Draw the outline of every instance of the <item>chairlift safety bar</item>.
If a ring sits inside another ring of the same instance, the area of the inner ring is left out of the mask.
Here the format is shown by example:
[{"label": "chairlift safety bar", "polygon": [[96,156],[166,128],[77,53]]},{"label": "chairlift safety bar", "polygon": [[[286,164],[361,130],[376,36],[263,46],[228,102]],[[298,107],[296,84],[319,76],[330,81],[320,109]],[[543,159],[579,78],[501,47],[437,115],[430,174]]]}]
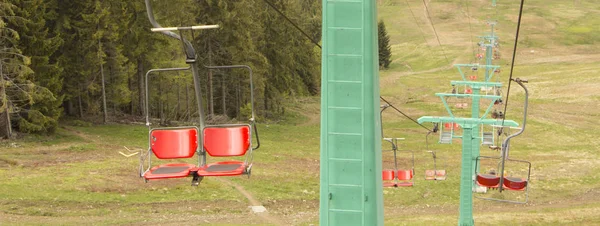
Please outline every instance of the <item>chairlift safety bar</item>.
[{"label": "chairlift safety bar", "polygon": [[212,29],[216,29],[220,27],[220,25],[200,25],[196,26],[180,27],[167,27],[155,28],[151,28],[151,31],[154,32],[172,31],[187,30],[199,30]]},{"label": "chairlift safety bar", "polygon": [[497,82],[484,82],[466,81],[451,81],[451,85],[466,85],[476,87],[502,87],[502,84]]}]

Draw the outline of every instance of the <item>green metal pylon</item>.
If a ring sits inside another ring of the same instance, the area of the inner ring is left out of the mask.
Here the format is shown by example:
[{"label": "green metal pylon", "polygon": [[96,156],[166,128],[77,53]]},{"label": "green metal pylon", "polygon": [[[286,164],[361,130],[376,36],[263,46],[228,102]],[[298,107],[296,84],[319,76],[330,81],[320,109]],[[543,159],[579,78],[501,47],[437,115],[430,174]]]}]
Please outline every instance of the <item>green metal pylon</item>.
[{"label": "green metal pylon", "polygon": [[381,153],[381,142],[379,104],[378,50],[376,1],[369,0],[335,1],[323,0],[323,37],[322,62],[320,172],[320,225],[353,225],[376,226],[383,225],[383,207]]},{"label": "green metal pylon", "polygon": [[[492,31],[490,35],[479,37],[483,39],[480,45],[486,47],[486,54],[485,65],[475,64],[454,64],[463,79],[460,81],[451,81],[452,86],[469,86],[473,89],[471,94],[447,93],[436,93],[441,99],[449,115],[448,117],[441,117],[425,116],[418,119],[419,124],[427,122],[437,123],[441,124],[448,123],[455,123],[461,126],[463,130],[462,136],[451,135],[451,139],[462,139],[462,148],[459,216],[458,225],[465,226],[474,225],[473,214],[473,191],[475,184],[474,180],[475,176],[478,171],[476,161],[480,154],[480,149],[482,138],[480,129],[482,125],[507,126],[515,127],[519,124],[512,120],[490,119],[486,118],[496,101],[502,98],[495,93],[491,95],[482,92],[482,88],[489,88],[500,89],[502,85],[499,83],[491,81],[495,71],[501,67],[493,64],[493,48],[495,48],[497,43],[497,38],[494,33],[495,22],[491,23]],[[469,118],[464,118],[456,117],[447,103],[446,97],[471,98],[472,102],[471,114]],[[468,81],[463,69],[465,66],[474,70],[485,69],[485,78],[481,81]],[[489,105],[483,115],[480,114],[480,104],[482,99],[491,99]]]}]

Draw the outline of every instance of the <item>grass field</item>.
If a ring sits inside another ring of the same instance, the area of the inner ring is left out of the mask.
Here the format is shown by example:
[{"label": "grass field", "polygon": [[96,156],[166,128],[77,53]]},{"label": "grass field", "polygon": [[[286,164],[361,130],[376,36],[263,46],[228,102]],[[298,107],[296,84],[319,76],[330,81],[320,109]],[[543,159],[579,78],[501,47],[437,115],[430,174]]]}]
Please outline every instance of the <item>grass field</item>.
[{"label": "grass field", "polygon": [[[76,225],[83,224],[106,225],[177,225],[188,224],[211,225],[318,225],[319,181],[319,97],[297,99],[289,105],[285,120],[278,122],[259,122],[261,148],[255,152],[253,177],[206,178],[199,187],[191,187],[189,178],[145,183],[138,175],[138,156],[127,158],[117,152],[129,149],[146,149],[147,128],[137,125],[105,125],[83,126],[66,122],[54,136],[30,136],[23,139],[0,142],[0,225]],[[600,82],[597,78],[600,70],[600,4],[591,0],[527,0],[526,4],[514,76],[528,78],[531,93],[527,132],[512,141],[511,157],[518,159],[529,160],[533,165],[528,204],[522,205],[475,200],[474,217],[477,225],[600,225],[600,128],[597,124],[600,119]],[[434,92],[450,91],[450,81],[459,79],[458,73],[450,67],[451,63],[469,63],[473,54],[471,40],[488,29],[484,22],[488,16],[498,18],[503,70],[501,81],[506,84],[516,25],[518,1],[499,1],[497,10],[488,7],[490,1],[467,1],[450,0],[428,1],[429,10],[443,46],[439,47],[420,0],[408,0],[417,21],[412,16],[404,0],[381,0],[379,15],[386,23],[391,39],[394,60],[391,69],[381,72],[381,95],[414,118],[426,115],[446,115],[445,110]],[[383,115],[385,135],[406,138],[400,149],[414,151],[416,160],[416,185],[411,188],[384,189],[386,225],[457,225],[459,197],[460,144],[442,145],[432,141],[428,148],[438,151],[441,163],[450,174],[446,181],[424,181],[424,170],[432,168],[433,162],[425,146],[426,130],[388,109]],[[513,85],[506,118],[521,121],[523,92]],[[251,213],[250,205],[264,205],[268,211],[260,214]],[[508,174],[521,174],[521,166],[509,165]],[[505,198],[523,199],[523,193],[505,193]],[[384,153],[384,167],[391,163],[390,153]],[[482,149],[482,155],[497,155],[493,151]]]}]

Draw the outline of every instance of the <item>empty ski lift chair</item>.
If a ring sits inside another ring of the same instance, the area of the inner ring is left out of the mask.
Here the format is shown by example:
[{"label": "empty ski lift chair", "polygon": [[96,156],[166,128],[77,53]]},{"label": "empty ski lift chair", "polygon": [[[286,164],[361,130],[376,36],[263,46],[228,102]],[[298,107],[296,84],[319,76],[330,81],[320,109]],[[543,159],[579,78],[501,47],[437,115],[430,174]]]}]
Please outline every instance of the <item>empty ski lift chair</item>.
[{"label": "empty ski lift chair", "polygon": [[495,140],[494,135],[495,137],[495,131],[494,133],[495,128],[494,126],[490,127],[492,128],[492,131],[485,131],[483,125],[481,125],[481,129],[482,133],[481,142],[482,145],[493,146],[495,142]]},{"label": "empty ski lift chair", "polygon": [[[525,191],[527,187],[528,183],[530,177],[531,163],[527,161],[506,159],[505,161],[521,162],[528,165],[528,174],[526,178],[517,177],[511,176],[511,177],[503,175],[504,170],[500,167],[500,172],[492,174],[490,173],[478,173],[476,177],[476,183],[480,186],[489,188],[498,189],[501,185],[504,190],[521,191]],[[494,157],[480,156],[478,159],[478,163],[480,158],[501,159],[501,157]],[[500,175],[497,174],[500,173]]]},{"label": "empty ski lift chair", "polygon": [[[490,173],[486,174],[478,173],[476,177],[476,183],[480,186],[491,188],[497,188],[501,193],[503,190],[520,191],[525,191],[525,202],[500,199],[477,197],[482,199],[522,204],[527,202],[528,196],[528,191],[531,172],[531,164],[529,161],[510,159],[509,157],[510,143],[510,139],[523,133],[525,129],[526,124],[528,100],[528,89],[522,84],[528,82],[518,78],[513,81],[518,83],[525,91],[524,117],[522,126],[518,132],[507,137],[502,144],[501,156],[497,157],[479,156],[476,160],[476,164],[479,164],[481,158],[495,159],[499,159],[500,161],[498,168],[499,173],[492,174]],[[505,167],[505,163],[510,161],[523,163],[527,164],[527,176],[524,178],[519,177],[507,176],[504,173]]]},{"label": "empty ski lift chair", "polygon": [[[152,167],[152,154],[162,160],[183,160],[191,158],[196,154],[200,152],[199,132],[198,128],[194,127],[151,128],[151,124],[149,118],[149,97],[148,80],[150,73],[158,71],[180,71],[189,70],[193,73],[194,86],[199,115],[200,128],[203,128],[202,101],[202,97],[200,93],[201,86],[199,80],[197,59],[196,58],[197,54],[192,44],[183,37],[182,30],[192,30],[215,29],[220,27],[217,25],[206,25],[183,27],[162,27],[154,18],[152,7],[149,0],[145,0],[146,9],[149,20],[153,27],[150,31],[161,33],[172,38],[180,40],[183,45],[184,51],[186,57],[185,61],[190,67],[184,68],[152,69],[146,73],[145,88],[146,105],[145,103],[146,124],[150,130],[149,135],[149,147],[146,156],[141,152],[140,163],[140,175],[145,181],[157,179],[176,178],[191,176],[195,176],[198,169],[202,162],[202,156],[198,155],[198,164],[182,163],[168,163]],[[149,169],[145,169],[146,161]],[[178,30],[180,34],[172,33]]]},{"label": "empty ski lift chair", "polygon": [[425,170],[425,179],[428,180],[445,180],[447,176],[446,170],[443,169],[439,170],[437,168],[437,155],[435,151],[430,151],[428,145],[428,136],[433,132],[437,132],[438,126],[439,125],[435,123],[433,131],[427,133],[426,138],[426,144],[427,152],[431,153],[433,158],[434,164],[434,169],[432,170]]},{"label": "empty ski lift chair", "polygon": [[440,138],[439,143],[446,144],[451,144],[454,132],[455,129],[459,129],[459,125],[455,123],[444,123],[443,129],[441,130],[440,134]]},{"label": "empty ski lift chair", "polygon": [[384,138],[384,140],[389,142],[392,146],[392,150],[394,154],[394,169],[385,169],[382,171],[383,187],[412,187],[414,184],[414,152],[411,151],[412,157],[412,169],[398,169],[397,154],[398,149],[397,142],[399,140],[404,140],[404,138]]},{"label": "empty ski lift chair", "polygon": [[432,170],[426,170],[425,173],[425,179],[428,180],[446,180],[447,176],[446,170],[442,169],[438,170],[437,167],[437,155],[435,151],[426,151],[430,153],[431,153],[434,161],[434,169]]}]

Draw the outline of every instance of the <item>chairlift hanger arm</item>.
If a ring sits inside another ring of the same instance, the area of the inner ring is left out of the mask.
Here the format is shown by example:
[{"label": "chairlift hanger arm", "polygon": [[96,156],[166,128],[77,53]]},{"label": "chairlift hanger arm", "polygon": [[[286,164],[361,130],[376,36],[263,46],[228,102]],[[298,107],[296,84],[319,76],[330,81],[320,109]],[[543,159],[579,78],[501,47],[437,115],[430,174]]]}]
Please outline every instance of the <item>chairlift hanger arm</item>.
[{"label": "chairlift hanger arm", "polygon": [[528,104],[528,100],[529,94],[528,89],[522,84],[529,82],[526,80],[522,80],[519,78],[517,78],[513,80],[523,88],[525,92],[525,99],[524,106],[523,121],[522,126],[518,132],[507,137],[503,143],[503,147],[506,146],[507,146],[511,139],[517,136],[522,134],[524,132],[526,124],[527,112]]},{"label": "chairlift hanger arm", "polygon": [[[145,2],[148,18],[154,29],[160,29],[156,31],[173,38],[180,40],[184,43],[184,47],[187,59],[196,59],[196,54],[195,50],[190,42],[184,38],[177,34],[172,32],[167,28],[163,28],[155,19],[153,13],[153,11],[150,0],[145,0]],[[159,30],[162,29],[164,30]]]},{"label": "chairlift hanger arm", "polygon": [[[528,100],[529,94],[528,90],[524,84],[523,83],[529,82],[526,80],[522,80],[519,78],[515,78],[517,79],[512,79],[510,80],[514,81],[524,89],[525,93],[524,111],[523,116],[523,124],[521,128],[518,132],[507,137],[502,144],[502,153],[501,151],[502,159],[502,170],[500,173],[501,177],[499,182],[503,183],[504,172],[503,171],[505,166],[505,162],[508,158],[509,154],[510,139],[511,139],[522,134],[524,131],[526,127],[527,110],[528,106]],[[500,187],[499,191],[502,192],[504,188]]]}]

